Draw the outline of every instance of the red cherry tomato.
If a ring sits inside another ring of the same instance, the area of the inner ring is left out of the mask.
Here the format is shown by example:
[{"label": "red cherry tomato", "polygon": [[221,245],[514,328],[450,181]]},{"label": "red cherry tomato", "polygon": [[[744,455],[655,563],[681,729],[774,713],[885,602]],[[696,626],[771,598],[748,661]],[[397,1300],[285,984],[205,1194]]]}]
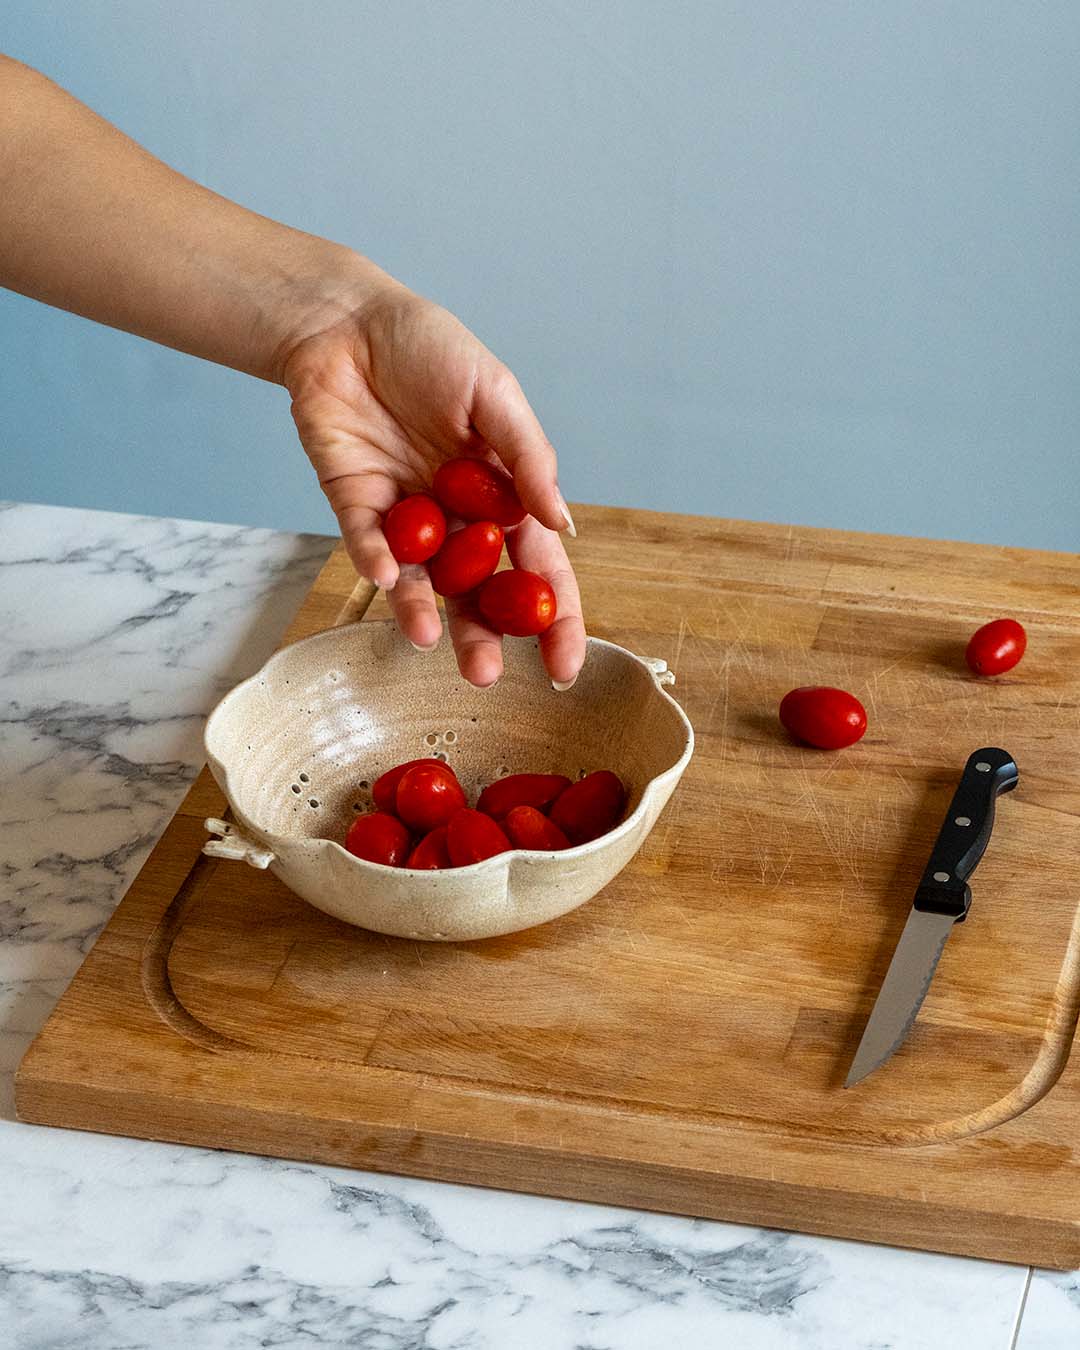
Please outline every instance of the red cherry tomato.
[{"label": "red cherry tomato", "polygon": [[345,842],[346,849],[357,857],[390,866],[403,866],[409,849],[409,833],[405,826],[395,817],[384,812],[374,812],[356,817],[349,830]]},{"label": "red cherry tomato", "polygon": [[780,702],[779,715],[781,723],[796,738],[821,749],[839,749],[857,742],[866,732],[867,720],[865,709],[859,700],[846,691],[830,687],[800,687],[789,692]]},{"label": "red cherry tomato", "polygon": [[429,569],[432,585],[437,594],[446,597],[457,597],[474,589],[487,579],[497,568],[503,544],[503,531],[501,525],[488,521],[468,525],[462,529],[448,535],[442,547],[429,564]]},{"label": "red cherry tomato", "polygon": [[511,849],[510,841],[499,825],[488,816],[478,811],[466,808],[458,811],[449,821],[447,831],[447,844],[452,865],[456,867],[466,866]]},{"label": "red cherry tomato", "polygon": [[436,472],[433,482],[434,495],[448,513],[467,521],[493,521],[506,528],[520,524],[526,514],[518,498],[511,478],[488,462],[473,458],[457,458],[444,463]]},{"label": "red cherry tomato", "polygon": [[626,793],[623,783],[613,772],[604,770],[591,773],[566,789],[556,800],[549,813],[551,819],[564,833],[573,844],[581,844],[608,832],[618,823],[624,810]]},{"label": "red cherry tomato", "polygon": [[456,781],[456,777],[448,764],[432,757],[407,761],[388,770],[375,781],[372,788],[372,797],[377,810],[393,814],[396,810],[396,796],[398,784],[405,773],[416,766],[439,767],[448,776]]},{"label": "red cherry tomato", "polygon": [[966,651],[966,661],[971,670],[978,675],[992,676],[1006,672],[1016,666],[1025,654],[1027,641],[1025,629],[1019,622],[1011,619],[999,619],[990,622],[979,628],[970,639]]},{"label": "red cherry tomato", "polygon": [[441,766],[434,768],[421,764],[406,771],[399,781],[396,792],[396,812],[399,818],[414,830],[428,832],[447,823],[452,815],[466,805],[465,795],[456,778],[448,774]]},{"label": "red cherry tomato", "polygon": [[383,521],[383,531],[391,552],[397,561],[409,563],[425,562],[436,554],[444,542],[447,531],[446,518],[438,503],[428,494],[418,493],[406,497],[391,508]]},{"label": "red cherry tomato", "polygon": [[520,804],[509,811],[502,823],[505,833],[515,847],[537,851],[554,851],[570,847],[570,841],[561,829],[534,807]]},{"label": "red cherry tomato", "polygon": [[479,592],[478,605],[481,613],[488,625],[498,633],[514,636],[530,636],[544,632],[554,623],[556,615],[556,599],[553,589],[546,579],[535,573],[515,568],[497,572],[485,581]]},{"label": "red cherry tomato", "polygon": [[452,867],[447,847],[447,826],[441,826],[428,833],[412,851],[406,864],[407,868],[423,870],[438,870]]},{"label": "red cherry tomato", "polygon": [[524,805],[542,810],[547,807],[566,789],[571,785],[571,780],[563,775],[522,773],[509,775],[487,786],[482,792],[477,803],[477,809],[498,820],[505,816],[512,808]]}]

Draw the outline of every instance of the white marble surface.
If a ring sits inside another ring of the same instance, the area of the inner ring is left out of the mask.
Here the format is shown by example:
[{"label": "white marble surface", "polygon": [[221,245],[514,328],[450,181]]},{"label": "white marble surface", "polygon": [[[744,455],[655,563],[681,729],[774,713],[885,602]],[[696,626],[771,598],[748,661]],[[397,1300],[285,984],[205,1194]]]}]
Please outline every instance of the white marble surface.
[{"label": "white marble surface", "polygon": [[271,650],[331,545],[325,538],[30,506],[0,506],[0,1347],[20,1350],[349,1346],[376,1350],[650,1350],[658,1346],[730,1346],[745,1350],[936,1350],[950,1344],[993,1350],[1051,1350],[1080,1343],[1080,1277],[1047,1275],[1009,1266],[201,1150],[21,1126],[12,1119],[11,1076],[15,1065],[141,864],[200,765],[201,719],[222,691],[256,667]]}]

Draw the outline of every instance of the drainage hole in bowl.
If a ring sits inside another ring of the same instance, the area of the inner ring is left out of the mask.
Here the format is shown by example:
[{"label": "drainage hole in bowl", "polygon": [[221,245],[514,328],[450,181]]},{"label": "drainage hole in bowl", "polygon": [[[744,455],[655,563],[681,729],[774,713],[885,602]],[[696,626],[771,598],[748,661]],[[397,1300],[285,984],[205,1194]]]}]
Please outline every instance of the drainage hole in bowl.
[{"label": "drainage hole in bowl", "polygon": [[505,765],[500,765],[497,770],[497,777],[504,777],[509,775],[510,771],[509,767]]},{"label": "drainage hole in bowl", "polygon": [[452,744],[456,742],[457,738],[456,733],[452,730],[447,730],[444,734],[443,739],[445,743]]},{"label": "drainage hole in bowl", "polygon": [[299,773],[299,781],[302,783],[307,783],[310,781],[309,776],[305,773]]},{"label": "drainage hole in bowl", "polygon": [[369,780],[361,780],[358,785],[361,790],[367,790],[370,786]]},{"label": "drainage hole in bowl", "polygon": [[433,757],[442,762],[448,762],[448,757],[445,751],[440,750],[435,752]]},{"label": "drainage hole in bowl", "polygon": [[579,768],[577,772],[577,776],[579,780],[583,779],[587,775],[587,771],[583,768]]},{"label": "drainage hole in bowl", "polygon": [[427,745],[434,746],[438,743],[439,737],[436,733],[432,732],[425,737],[425,741]]},{"label": "drainage hole in bowl", "polygon": [[313,799],[309,799],[309,803],[308,803],[310,807],[316,809],[319,807],[319,803],[317,799],[311,798]]},{"label": "drainage hole in bowl", "polygon": [[299,795],[301,792],[301,788],[299,784],[295,783],[291,785],[291,791],[295,794]]}]

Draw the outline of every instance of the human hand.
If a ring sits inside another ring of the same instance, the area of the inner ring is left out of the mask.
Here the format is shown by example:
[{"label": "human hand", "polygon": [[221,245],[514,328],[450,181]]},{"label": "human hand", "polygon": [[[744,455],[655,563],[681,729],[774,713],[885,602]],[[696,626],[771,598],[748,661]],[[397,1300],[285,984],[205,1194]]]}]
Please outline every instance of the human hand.
[{"label": "human hand", "polygon": [[[558,531],[573,527],[556,481],[556,456],[514,376],[449,312],[390,281],[350,313],[292,346],[282,361],[281,378],[292,396],[292,411],[301,439],[338,520],[345,545],[358,572],[387,590],[391,609],[403,633],[421,650],[435,647],[443,631],[425,566],[397,564],[382,533],[381,518],[403,494],[429,489],[436,468],[447,459],[466,454],[500,461],[511,472],[519,497],[530,515],[505,537],[512,564],[544,575],[556,591],[557,621],[540,639],[543,658],[554,683],[564,687],[575,679],[584,659],[585,639],[579,592]],[[488,629],[468,597],[446,602],[450,632],[463,676],[478,687],[493,684],[502,673],[501,637]]]}]

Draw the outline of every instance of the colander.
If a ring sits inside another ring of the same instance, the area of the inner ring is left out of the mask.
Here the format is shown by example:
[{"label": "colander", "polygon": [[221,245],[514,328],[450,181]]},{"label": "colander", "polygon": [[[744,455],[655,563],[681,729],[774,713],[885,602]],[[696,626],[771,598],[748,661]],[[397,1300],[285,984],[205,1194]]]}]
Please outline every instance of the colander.
[{"label": "colander", "polygon": [[[507,641],[504,675],[494,687],[480,691],[461,679],[449,640],[429,654],[418,654],[390,622],[364,622],[326,630],[284,648],[222,699],[209,718],[204,737],[209,766],[231,807],[234,821],[210,820],[206,853],[268,868],[299,897],[340,920],[388,935],[431,941],[471,940],[511,933],[552,920],[589,900],[623,868],[641,846],[686,768],[693,750],[693,727],[665,687],[675,679],[662,660],[644,659],[610,642],[589,638],[585,666],[571,691],[554,691],[534,638]],[[511,851],[467,867],[442,871],[403,870],[361,860],[347,852],[341,842],[357,813],[371,809],[371,785],[387,768],[427,754],[450,762],[472,803],[482,786],[509,772],[555,772],[575,778],[598,768],[613,769],[630,792],[625,818],[609,835],[562,852]]]}]

